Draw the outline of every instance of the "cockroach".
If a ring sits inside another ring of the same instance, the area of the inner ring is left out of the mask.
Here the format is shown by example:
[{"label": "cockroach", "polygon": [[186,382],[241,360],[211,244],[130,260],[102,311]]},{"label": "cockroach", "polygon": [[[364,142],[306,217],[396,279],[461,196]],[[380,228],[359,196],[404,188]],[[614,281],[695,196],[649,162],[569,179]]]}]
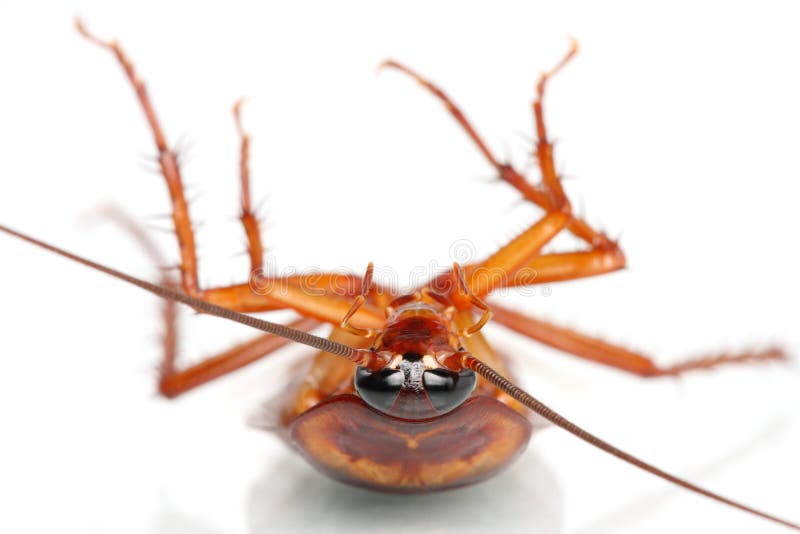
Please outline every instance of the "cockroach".
[{"label": "cockroach", "polygon": [[[172,218],[180,252],[180,279],[152,283],[77,255],[2,225],[0,231],[165,298],[168,333],[157,388],[164,397],[175,397],[268,356],[292,341],[319,350],[310,369],[256,423],[275,432],[318,470],[342,482],[385,492],[416,493],[449,489],[483,481],[511,464],[525,448],[532,434],[531,412],[605,452],[684,489],[798,531],[800,526],[698,486],[622,450],[573,423],[516,385],[504,357],[493,351],[480,330],[490,319],[537,341],[587,359],[644,377],[671,376],[727,364],[786,360],[786,353],[776,348],[690,360],[667,367],[659,366],[646,356],[581,333],[526,316],[514,310],[484,300],[499,289],[594,276],[624,268],[626,259],[617,242],[595,229],[573,211],[554,164],[553,147],[545,125],[543,104],[547,83],[578,52],[575,42],[560,62],[540,76],[533,105],[536,132],[535,153],[542,181],[535,185],[513,166],[498,159],[455,103],[433,83],[399,62],[388,60],[381,67],[398,71],[419,83],[444,105],[503,181],[545,212],[543,217],[483,261],[458,265],[405,294],[374,283],[372,263],[362,276],[336,273],[274,277],[265,274],[260,227],[250,200],[249,137],[240,124],[240,103],[233,108],[240,138],[241,221],[247,240],[251,274],[248,282],[204,289],[199,284],[195,240],[177,156],[166,140],[145,87],[119,43],[95,38],[78,20],[77,29],[86,39],[113,53],[135,91],[155,140],[159,166],[172,200]],[[176,360],[174,317],[177,303],[264,332],[257,338],[193,365],[181,368]],[[589,250],[555,253],[542,251],[557,235],[567,232],[585,243]],[[288,324],[270,322],[247,314],[289,309],[301,316]],[[149,239],[134,224],[122,220],[143,244],[150,248]],[[334,326],[328,338],[310,333],[323,323]]]}]

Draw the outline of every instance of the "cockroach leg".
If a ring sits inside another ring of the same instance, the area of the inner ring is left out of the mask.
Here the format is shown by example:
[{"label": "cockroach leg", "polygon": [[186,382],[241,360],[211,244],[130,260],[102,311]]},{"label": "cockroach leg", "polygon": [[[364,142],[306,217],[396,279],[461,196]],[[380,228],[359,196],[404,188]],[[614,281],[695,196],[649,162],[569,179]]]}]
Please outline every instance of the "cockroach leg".
[{"label": "cockroach leg", "polygon": [[737,363],[756,363],[787,360],[787,354],[778,348],[768,348],[764,350],[702,357],[663,367],[658,365],[650,358],[644,355],[585,334],[519,313],[499,305],[492,303],[491,307],[494,315],[494,320],[512,330],[532,339],[582,358],[643,377],[677,376],[689,371],[715,368],[722,365]]},{"label": "cockroach leg", "polygon": [[[464,267],[465,275],[471,290],[478,296],[483,297],[498,289],[569,280],[602,274],[625,268],[626,260],[622,251],[616,246],[580,251],[557,253],[539,254],[541,248],[555,237],[563,226],[563,222],[570,219],[561,212],[551,212],[482,262],[470,264]],[[445,273],[430,282],[435,286],[445,283],[449,273]]]},{"label": "cockroach leg", "polygon": [[[137,243],[153,264],[163,272],[167,270],[166,261],[160,250],[141,225],[134,220],[130,215],[121,208],[112,204],[101,206],[97,211],[97,215],[102,219],[106,219],[119,227],[125,232]],[[176,281],[167,276],[163,276],[161,281],[165,281],[174,286]]]},{"label": "cockroach leg", "polygon": [[[581,278],[625,268],[625,256],[616,243],[581,220],[571,216],[571,209],[555,168],[552,144],[548,137],[543,112],[543,101],[547,82],[577,54],[577,43],[573,41],[568,52],[555,67],[542,73],[536,86],[536,95],[532,104],[537,139],[535,152],[542,178],[542,188],[534,186],[510,166],[499,163],[461,111],[442,90],[398,62],[388,61],[383,65],[399,69],[412,77],[441,100],[488,160],[500,173],[502,178],[514,186],[526,199],[549,211],[544,217],[484,261],[465,267],[469,288],[479,297],[484,297],[496,289]],[[498,322],[529,337],[584,358],[643,376],[677,375],[690,370],[711,368],[722,364],[752,362],[785,359],[785,354],[778,349],[704,357],[667,367],[659,367],[650,359],[640,354],[570,330],[519,314],[493,304],[492,309]],[[539,255],[541,249],[565,228],[591,246],[590,250]]]},{"label": "cockroach leg", "polygon": [[532,105],[534,113],[537,138],[535,155],[540,167],[543,185],[548,194],[550,208],[567,212],[571,211],[570,205],[561,185],[560,179],[555,168],[553,153],[553,146],[548,138],[543,113],[543,107],[542,103],[545,91],[545,87],[549,79],[560,71],[575,55],[578,49],[577,41],[573,40],[567,53],[555,67],[542,73],[536,86],[536,97]]},{"label": "cockroach leg", "polygon": [[612,246],[583,251],[560,253],[540,254],[541,249],[555,237],[572,219],[562,211],[554,211],[547,214],[484,261],[466,266],[465,271],[470,289],[477,297],[484,297],[497,289],[573,279],[605,273],[620,269],[625,266],[625,256],[613,242],[608,241]]},{"label": "cockroach leg", "polygon": [[620,248],[614,242],[609,241],[610,246],[599,247],[586,251],[540,254],[541,249],[555,237],[566,225],[570,219],[565,213],[557,211],[549,213],[485,260],[465,267],[466,275],[470,289],[479,297],[484,297],[497,289],[522,286],[575,279],[611,272],[625,267],[626,259]]},{"label": "cockroach leg", "polygon": [[374,265],[370,261],[364,274],[361,286],[361,294],[356,297],[351,306],[342,319],[339,326],[346,331],[352,334],[369,339],[375,337],[379,334],[380,330],[375,328],[363,328],[357,327],[351,324],[351,319],[364,304],[372,287],[372,281],[374,269]]},{"label": "cockroach leg", "polygon": [[453,273],[458,285],[458,292],[462,298],[465,298],[470,305],[480,310],[482,314],[479,320],[471,325],[461,330],[460,333],[463,337],[469,337],[479,332],[482,328],[492,317],[492,313],[488,305],[479,297],[472,292],[467,284],[463,269],[456,261],[453,265]]},{"label": "cockroach leg", "polygon": [[[490,164],[498,173],[500,178],[519,191],[525,199],[548,211],[556,211],[568,206],[567,202],[560,206],[551,199],[558,197],[558,193],[552,193],[547,188],[552,176],[544,179],[545,169],[542,170],[544,187],[538,187],[530,183],[522,174],[509,164],[500,161],[494,154],[462,111],[445,92],[433,83],[408,67],[394,60],[387,60],[381,64],[381,68],[394,68],[411,77],[442,102],[450,113],[478,148]],[[572,217],[566,227],[572,234],[588,243],[593,247],[606,248],[617,246],[609,238],[602,233],[595,230],[581,218]],[[549,167],[555,168],[552,164],[552,146],[549,152],[550,162]],[[571,52],[568,57],[572,56],[575,52]],[[549,72],[554,73],[555,69]]]},{"label": "cockroach leg", "polygon": [[562,212],[555,211],[547,214],[485,260],[477,264],[466,267],[466,275],[471,291],[479,297],[487,296],[493,289],[508,285],[508,279],[528,262],[537,256],[543,247],[565,228],[569,220],[569,216]]},{"label": "cockroach leg", "polygon": [[263,267],[263,258],[264,250],[261,240],[261,233],[258,219],[252,208],[249,166],[249,154],[250,136],[244,131],[241,120],[241,107],[245,100],[240,99],[232,106],[237,130],[240,138],[240,171],[241,193],[241,210],[240,219],[244,228],[248,245],[248,254],[250,259],[251,273],[259,272]]},{"label": "cockroach leg", "polygon": [[183,289],[189,295],[200,296],[198,283],[197,262],[195,240],[187,203],[184,193],[180,169],[175,153],[168,145],[164,134],[146,90],[145,84],[138,76],[132,63],[115,40],[108,41],[102,40],[87,31],[81,20],[77,19],[75,23],[77,30],[90,41],[113,53],[133,87],[151,130],[158,152],[158,161],[172,201],[172,215],[181,255],[181,274]]},{"label": "cockroach leg", "polygon": [[[543,112],[543,99],[547,82],[577,53],[577,44],[573,41],[570,50],[555,67],[541,75],[536,87],[536,96],[532,105],[537,136],[535,153],[542,177],[542,187],[535,186],[511,166],[499,162],[457,105],[437,86],[407,67],[395,61],[386,61],[383,66],[397,69],[413,78],[441,101],[504,180],[514,187],[528,200],[540,206],[549,213],[483,262],[466,266],[465,273],[470,288],[478,297],[485,297],[495,289],[579,278],[621,269],[627,264],[624,254],[614,241],[592,228],[583,220],[571,214],[571,208],[555,169],[552,144],[547,136]],[[562,229],[566,229],[590,245],[591,250],[539,255],[542,247],[554,238]]]},{"label": "cockroach leg", "polygon": [[[199,386],[244,367],[269,355],[291,342],[284,338],[271,334],[265,334],[238,345],[217,355],[209,357],[196,364],[181,370],[176,370],[174,366],[174,359],[165,358],[165,365],[161,367],[158,387],[159,393],[168,398],[173,398]],[[308,332],[319,326],[320,322],[312,318],[303,317],[286,325],[300,331]],[[174,350],[167,346],[164,355],[175,354]]]},{"label": "cockroach leg", "polygon": [[[349,276],[334,273],[324,273],[307,276],[298,276],[274,278],[260,277],[252,279],[251,283],[204,289],[201,298],[207,302],[242,312],[253,312],[268,311],[291,308],[301,315],[313,317],[320,321],[339,326],[342,318],[352,306],[353,294],[343,289],[349,281]],[[384,322],[384,312],[372,303],[365,303],[356,313],[355,318],[358,323],[370,328],[379,328]]]},{"label": "cockroach leg", "polygon": [[[144,83],[138,76],[130,60],[116,41],[104,41],[88,32],[80,20],[75,20],[78,31],[90,41],[114,54],[134,88],[151,130],[159,155],[159,162],[172,202],[172,216],[180,250],[181,261],[180,266],[183,291],[191,296],[235,310],[244,311],[264,311],[292,308],[302,315],[333,324],[338,324],[351,305],[349,294],[341,294],[331,287],[316,287],[317,291],[309,291],[299,278],[269,278],[262,275],[260,268],[252,274],[250,283],[217,288],[201,289],[198,282],[198,267],[195,242],[187,201],[185,197],[179,165],[174,151],[170,149],[149,97]],[[248,249],[251,261],[251,267],[261,265],[263,251],[257,222],[251,208],[249,188],[249,171],[247,165],[249,146],[249,138],[242,128],[239,118],[240,106],[234,106],[234,114],[241,139],[240,169],[242,189],[242,219],[248,239]],[[359,321],[371,327],[380,327],[384,315],[373,305],[365,305],[359,310],[358,317]],[[336,274],[321,274],[329,280],[337,280]]]},{"label": "cockroach leg", "polygon": [[[173,398],[210,381],[239,369],[268,355],[289,343],[287,339],[270,334],[263,334],[214,356],[209,357],[184,369],[177,369],[177,346],[178,342],[177,313],[177,302],[167,299],[164,304],[163,356],[159,369],[158,391],[163,396]],[[135,221],[123,211],[115,207],[108,207],[103,210],[102,214],[121,227],[133,238],[156,265],[163,265],[164,260],[156,245]],[[320,322],[311,318],[300,318],[289,324],[290,327],[307,332],[318,326]],[[177,288],[178,282],[166,272],[162,274],[161,285],[171,288]]]},{"label": "cockroach leg", "polygon": [[[413,70],[401,63],[394,60],[386,60],[379,65],[379,69],[388,68],[393,68],[411,77],[441,101],[488,161],[494,168],[499,170],[503,165],[494,155],[486,143],[460,109],[445,92],[436,85]],[[543,196],[540,201],[545,201]]]},{"label": "cockroach leg", "polygon": [[505,287],[513,287],[570,280],[598,275],[615,271],[624,268],[626,264],[625,256],[619,248],[599,249],[584,251],[545,254],[533,258],[514,273],[507,277]]}]

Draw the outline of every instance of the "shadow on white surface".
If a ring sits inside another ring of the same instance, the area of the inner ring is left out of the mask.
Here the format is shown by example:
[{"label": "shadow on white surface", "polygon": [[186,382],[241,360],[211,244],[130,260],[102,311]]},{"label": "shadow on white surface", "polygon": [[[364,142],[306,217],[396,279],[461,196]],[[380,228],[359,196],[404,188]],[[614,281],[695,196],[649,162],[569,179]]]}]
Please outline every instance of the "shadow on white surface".
[{"label": "shadow on white surface", "polygon": [[335,482],[315,472],[294,454],[265,472],[251,490],[248,521],[252,534],[275,532],[312,532],[316,534],[360,531],[365,530],[384,533],[486,532],[494,528],[501,528],[504,533],[531,533],[550,534],[563,532],[562,501],[560,492],[553,474],[541,460],[529,452],[525,454],[508,470],[487,482],[455,490],[424,495],[401,495],[373,492]]}]

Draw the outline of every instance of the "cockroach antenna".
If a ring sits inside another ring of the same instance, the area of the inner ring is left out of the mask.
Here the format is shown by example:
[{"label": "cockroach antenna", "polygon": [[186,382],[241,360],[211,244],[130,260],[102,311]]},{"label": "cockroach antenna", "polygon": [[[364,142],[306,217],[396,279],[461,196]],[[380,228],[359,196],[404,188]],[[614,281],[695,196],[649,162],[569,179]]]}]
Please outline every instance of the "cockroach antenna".
[{"label": "cockroach antenna", "polygon": [[[37,246],[141,288],[162,298],[186,304],[198,311],[232,321],[342,357],[369,371],[378,371],[387,366],[390,360],[378,351],[352,348],[348,345],[324,338],[284,325],[263,320],[194,298],[175,289],[151,283],[82,257],[1,225],[0,230]],[[800,525],[780,518],[720,495],[667,472],[628,453],[603,440],[567,419],[516,385],[482,361],[468,352],[457,352],[441,362],[452,371],[459,372],[467,369],[476,373],[493,385],[537,414],[593,446],[636,467],[685,489],[740,510],[799,531]],[[454,270],[460,286],[464,290],[463,272],[456,264]],[[364,280],[371,278],[372,268],[370,263]]]},{"label": "cockroach antenna", "polygon": [[700,494],[719,502],[799,531],[800,525],[777,517],[720,495],[667,472],[632,455],[618,448],[590,433],[562,416],[543,403],[512,383],[483,362],[476,358],[469,356],[463,364],[479,374],[489,382],[552,423],[593,446],[649,473],[690,491]]},{"label": "cockroach antenna", "polygon": [[81,264],[141,288],[162,298],[186,304],[197,311],[229,320],[320,350],[342,357],[368,369],[380,369],[386,363],[386,359],[369,350],[359,349],[280,324],[267,321],[192,297],[180,291],[143,280],[69,252],[4,226],[0,224],[0,231],[4,232]]}]

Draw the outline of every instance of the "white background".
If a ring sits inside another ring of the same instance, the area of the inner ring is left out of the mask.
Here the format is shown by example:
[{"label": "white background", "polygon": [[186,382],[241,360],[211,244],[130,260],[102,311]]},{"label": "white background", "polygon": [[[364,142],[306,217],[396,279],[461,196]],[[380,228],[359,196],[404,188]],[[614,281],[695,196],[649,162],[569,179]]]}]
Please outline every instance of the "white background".
[{"label": "white background", "polygon": [[[455,97],[498,153],[524,166],[530,149],[530,103],[535,76],[559,58],[574,35],[583,46],[577,59],[552,83],[547,112],[569,193],[591,222],[622,238],[630,269],[612,275],[551,286],[552,295],[502,297],[523,311],[579,327],[653,354],[664,364],[695,354],[776,343],[799,355],[797,238],[800,126],[797,10],[788,2],[760,2],[747,9],[728,3],[671,2],[658,8],[629,3],[437,3],[301,2],[291,6],[140,2],[126,6],[80,1],[4,3],[0,12],[0,222],[152,280],[157,273],[125,235],[91,214],[112,202],[154,227],[168,205],[162,182],[146,169],[153,145],[129,86],[110,55],[79,38],[70,24],[78,12],[98,35],[118,37],[147,81],[170,140],[188,140],[186,180],[200,196],[192,206],[201,228],[201,279],[211,285],[243,280],[248,270],[237,224],[237,144],[229,107],[239,96],[249,96],[244,119],[252,136],[255,200],[266,197],[265,241],[280,266],[362,269],[370,259],[406,280],[414,266],[447,265],[452,242],[469,238],[482,256],[537,218],[537,211],[491,177],[491,170],[437,102],[396,72],[375,73],[375,66],[388,56],[402,60],[440,83]],[[317,474],[273,437],[245,427],[244,418],[286,381],[303,351],[293,349],[171,403],[153,395],[159,326],[158,304],[150,296],[1,235],[0,324],[3,369],[0,375],[0,529],[4,532],[228,533],[297,532],[481,532],[486,530],[582,534],[601,532],[782,532],[779,528],[677,489],[591,449],[558,429],[544,430],[510,471],[480,486],[428,497],[385,496],[344,487]],[[569,358],[490,325],[486,333],[518,361],[517,374],[527,388],[574,420],[627,450],[730,496],[800,522],[800,425],[797,369],[775,366],[731,369],[649,382]],[[195,359],[252,335],[242,329],[185,314],[183,352]],[[154,231],[165,252],[176,257],[171,236]]]}]

